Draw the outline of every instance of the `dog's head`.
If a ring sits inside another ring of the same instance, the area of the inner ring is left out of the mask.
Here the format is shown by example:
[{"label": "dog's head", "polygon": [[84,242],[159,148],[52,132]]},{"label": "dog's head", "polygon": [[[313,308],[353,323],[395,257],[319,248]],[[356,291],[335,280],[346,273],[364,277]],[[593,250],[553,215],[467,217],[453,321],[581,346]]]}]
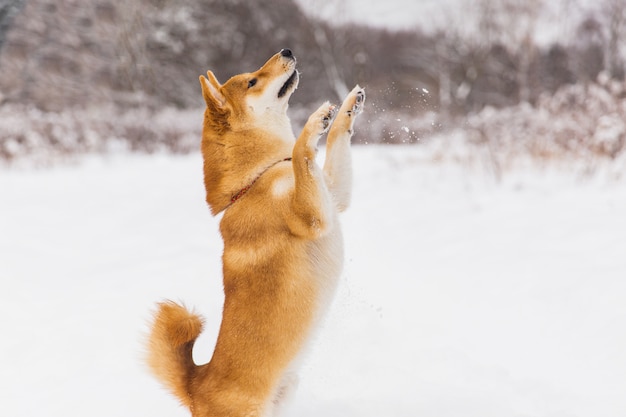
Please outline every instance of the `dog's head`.
[{"label": "dog's head", "polygon": [[207,194],[207,201],[215,215],[230,204],[233,195],[249,184],[270,165],[291,155],[294,138],[286,112],[289,98],[297,86],[299,77],[296,67],[296,61],[290,50],[284,49],[272,57],[256,72],[237,75],[221,85],[211,71],[207,71],[207,77],[200,76],[203,95],[207,106],[204,117],[202,148],[204,164],[204,177]]},{"label": "dog's head", "polygon": [[257,122],[266,123],[268,119],[274,119],[278,116],[285,116],[289,98],[298,85],[299,75],[296,69],[296,60],[290,49],[284,49],[271,57],[257,72],[240,74],[232,77],[222,86],[211,71],[207,71],[207,77],[200,76],[200,81],[204,98],[207,105],[207,111],[205,123],[211,123],[218,133],[225,129],[236,130],[240,127],[249,128],[255,126]]}]

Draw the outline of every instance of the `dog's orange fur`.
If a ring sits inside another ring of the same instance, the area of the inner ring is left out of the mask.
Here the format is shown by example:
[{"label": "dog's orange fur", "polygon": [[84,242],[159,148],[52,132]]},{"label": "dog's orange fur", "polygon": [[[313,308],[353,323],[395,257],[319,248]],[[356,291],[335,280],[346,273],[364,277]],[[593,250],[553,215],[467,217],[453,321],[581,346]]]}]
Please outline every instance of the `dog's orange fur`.
[{"label": "dog's orange fur", "polygon": [[[215,350],[209,363],[199,366],[194,365],[191,355],[194,342],[202,330],[202,319],[175,303],[166,302],[159,305],[150,339],[149,364],[156,375],[191,410],[193,417],[250,417],[274,415],[296,381],[297,360],[318,320],[330,300],[342,267],[343,249],[337,214],[349,205],[351,184],[350,141],[354,120],[364,102],[364,92],[358,86],[348,95],[338,112],[335,106],[325,103],[311,116],[296,141],[286,114],[288,99],[297,86],[298,76],[290,50],[284,50],[274,56],[257,72],[234,76],[222,86],[210,71],[200,80],[206,105],[202,143],[206,197],[213,214],[224,212],[219,228],[224,241],[223,268],[225,300],[222,321]],[[317,141],[329,126],[335,113],[336,117],[328,136],[326,162],[322,171],[315,162]]]}]

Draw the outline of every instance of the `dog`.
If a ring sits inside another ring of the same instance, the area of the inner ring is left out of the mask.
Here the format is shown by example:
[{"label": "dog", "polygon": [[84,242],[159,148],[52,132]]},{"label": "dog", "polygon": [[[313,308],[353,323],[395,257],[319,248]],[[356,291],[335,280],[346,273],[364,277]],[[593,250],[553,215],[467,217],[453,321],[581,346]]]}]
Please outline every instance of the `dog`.
[{"label": "dog", "polygon": [[[289,99],[300,81],[295,58],[290,49],[283,49],[268,60],[258,71],[234,76],[221,85],[211,71],[199,78],[206,106],[201,145],[207,202],[213,215],[221,213],[220,230],[224,243],[223,258],[223,283],[225,298],[221,324],[213,356],[209,363],[197,367],[192,358],[193,345],[203,328],[203,319],[178,304],[168,301],[159,304],[149,338],[148,363],[154,374],[190,410],[193,417],[261,417],[278,415],[282,405],[297,384],[298,363],[317,324],[331,301],[343,264],[343,245],[338,216],[350,204],[352,175],[350,145],[355,119],[362,110],[365,99],[364,90],[357,85],[347,96],[340,107],[325,102],[311,115],[296,140],[287,113]],[[328,131],[324,168],[316,164],[317,141]]]}]

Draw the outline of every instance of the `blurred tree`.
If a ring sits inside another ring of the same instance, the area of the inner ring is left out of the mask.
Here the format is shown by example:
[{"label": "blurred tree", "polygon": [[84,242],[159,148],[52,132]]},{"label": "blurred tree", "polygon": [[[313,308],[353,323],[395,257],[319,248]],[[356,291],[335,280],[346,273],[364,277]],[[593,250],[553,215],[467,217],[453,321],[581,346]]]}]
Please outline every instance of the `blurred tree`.
[{"label": "blurred tree", "polygon": [[604,43],[603,26],[594,16],[587,16],[581,23],[577,31],[578,36],[574,40],[572,47],[575,56],[574,63],[575,76],[577,80],[584,83],[595,82],[599,74],[603,70],[604,64]]},{"label": "blurred tree", "polygon": [[[198,92],[198,75],[212,69],[220,81],[224,82],[231,76],[244,71],[253,71],[262,65],[268,57],[285,47],[293,49],[300,62],[313,63],[313,67],[320,67],[317,49],[307,45],[303,28],[307,27],[306,17],[292,0],[273,0],[271,7],[260,7],[255,3],[243,1],[211,0],[186,0],[178,1],[156,0],[145,0],[152,6],[152,11],[144,19],[149,29],[146,48],[147,54],[159,80],[158,96],[164,100],[182,106],[202,102]],[[306,50],[307,54],[299,53]],[[306,89],[306,84],[300,86]]]},{"label": "blurred tree", "polygon": [[551,93],[556,92],[559,88],[565,84],[570,84],[576,81],[575,75],[571,68],[570,55],[567,48],[557,44],[550,47],[547,53],[542,54],[541,59],[540,71],[538,75],[541,81],[541,89],[537,92],[547,91]]},{"label": "blurred tree", "polygon": [[[0,89],[6,102],[26,103],[50,110],[91,105],[112,104],[122,109],[137,106],[155,108],[166,105],[179,107],[202,106],[197,76],[211,68],[223,83],[235,73],[255,70],[271,55],[285,47],[291,48],[298,58],[303,77],[292,104],[311,104],[327,98],[337,102],[357,82],[367,83],[370,104],[413,113],[436,109],[463,113],[480,110],[483,106],[508,106],[524,100],[533,103],[544,90],[555,91],[562,85],[580,80],[593,82],[601,70],[609,69],[613,77],[623,76],[626,32],[625,6],[623,0],[603,0],[606,7],[603,15],[585,17],[571,43],[539,49],[533,38],[542,0],[480,0],[468,3],[463,12],[444,29],[428,35],[417,29],[400,31],[380,30],[357,25],[334,25],[307,17],[293,0],[274,0],[265,5],[241,0],[131,0],[124,2],[100,0],[0,0],[0,40],[4,45],[0,52]],[[341,14],[345,3],[334,0],[330,4]],[[578,0],[560,0],[574,7]],[[5,24],[15,14],[13,25]],[[23,4],[22,13],[15,13]]]},{"label": "blurred tree", "polygon": [[[343,36],[332,36],[337,29],[324,23],[322,19],[315,15],[309,22],[308,27],[312,36],[311,37],[315,42],[324,66],[324,71],[329,84],[334,91],[337,98],[343,98],[349,91],[342,69],[349,69],[336,64],[338,59],[344,60],[344,55],[349,52],[346,49],[346,44],[349,37]],[[316,6],[312,9],[322,9],[323,7],[331,10],[333,15],[340,21],[345,17],[345,2],[334,0],[309,0]]]},{"label": "blurred tree", "polygon": [[[50,110],[110,102],[120,106],[159,106],[166,104],[182,107],[201,104],[201,97],[198,93],[198,76],[210,68],[215,71],[222,81],[238,72],[256,69],[272,54],[284,47],[291,47],[308,68],[307,75],[323,71],[318,49],[313,47],[301,28],[306,27],[306,18],[292,0],[273,0],[272,7],[260,7],[253,3],[237,0],[133,0],[126,2],[115,2],[111,0],[29,0],[8,33],[5,47],[0,53],[0,88],[8,101],[25,102]],[[308,85],[302,82],[303,89],[324,90],[324,85]]]},{"label": "blurred tree", "polygon": [[5,40],[6,33],[10,27],[13,18],[23,6],[24,0],[0,0],[0,49],[2,49],[2,46]]},{"label": "blurred tree", "polygon": [[626,38],[626,2],[623,0],[607,0],[603,6],[602,14],[607,23],[606,25],[607,35],[606,45],[604,57],[605,61],[604,66],[609,75],[616,79],[624,79],[626,74],[624,64],[626,49],[624,45]]},{"label": "blurred tree", "polygon": [[[478,19],[477,29],[474,33],[474,49],[478,52],[477,66],[480,64],[482,54],[485,63],[492,66],[492,70],[506,69],[513,72],[514,76],[500,74],[496,72],[478,70],[478,73],[486,73],[495,78],[495,87],[505,89],[501,91],[513,95],[514,102],[531,100],[531,71],[534,62],[537,58],[537,47],[534,39],[537,21],[541,7],[541,0],[479,0],[477,9]],[[492,63],[499,55],[502,59],[499,69]],[[482,84],[482,88],[491,88],[491,83]],[[486,91],[486,95],[493,95],[492,91]]]}]

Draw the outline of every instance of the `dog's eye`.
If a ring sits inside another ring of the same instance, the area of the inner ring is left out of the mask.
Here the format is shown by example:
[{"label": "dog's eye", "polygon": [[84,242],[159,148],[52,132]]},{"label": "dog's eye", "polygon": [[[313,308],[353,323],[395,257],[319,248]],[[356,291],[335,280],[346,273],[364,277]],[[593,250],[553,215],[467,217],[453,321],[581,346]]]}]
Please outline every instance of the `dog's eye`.
[{"label": "dog's eye", "polygon": [[251,79],[248,83],[248,88],[251,88],[255,86],[257,82],[257,80],[258,79],[255,78]]}]

